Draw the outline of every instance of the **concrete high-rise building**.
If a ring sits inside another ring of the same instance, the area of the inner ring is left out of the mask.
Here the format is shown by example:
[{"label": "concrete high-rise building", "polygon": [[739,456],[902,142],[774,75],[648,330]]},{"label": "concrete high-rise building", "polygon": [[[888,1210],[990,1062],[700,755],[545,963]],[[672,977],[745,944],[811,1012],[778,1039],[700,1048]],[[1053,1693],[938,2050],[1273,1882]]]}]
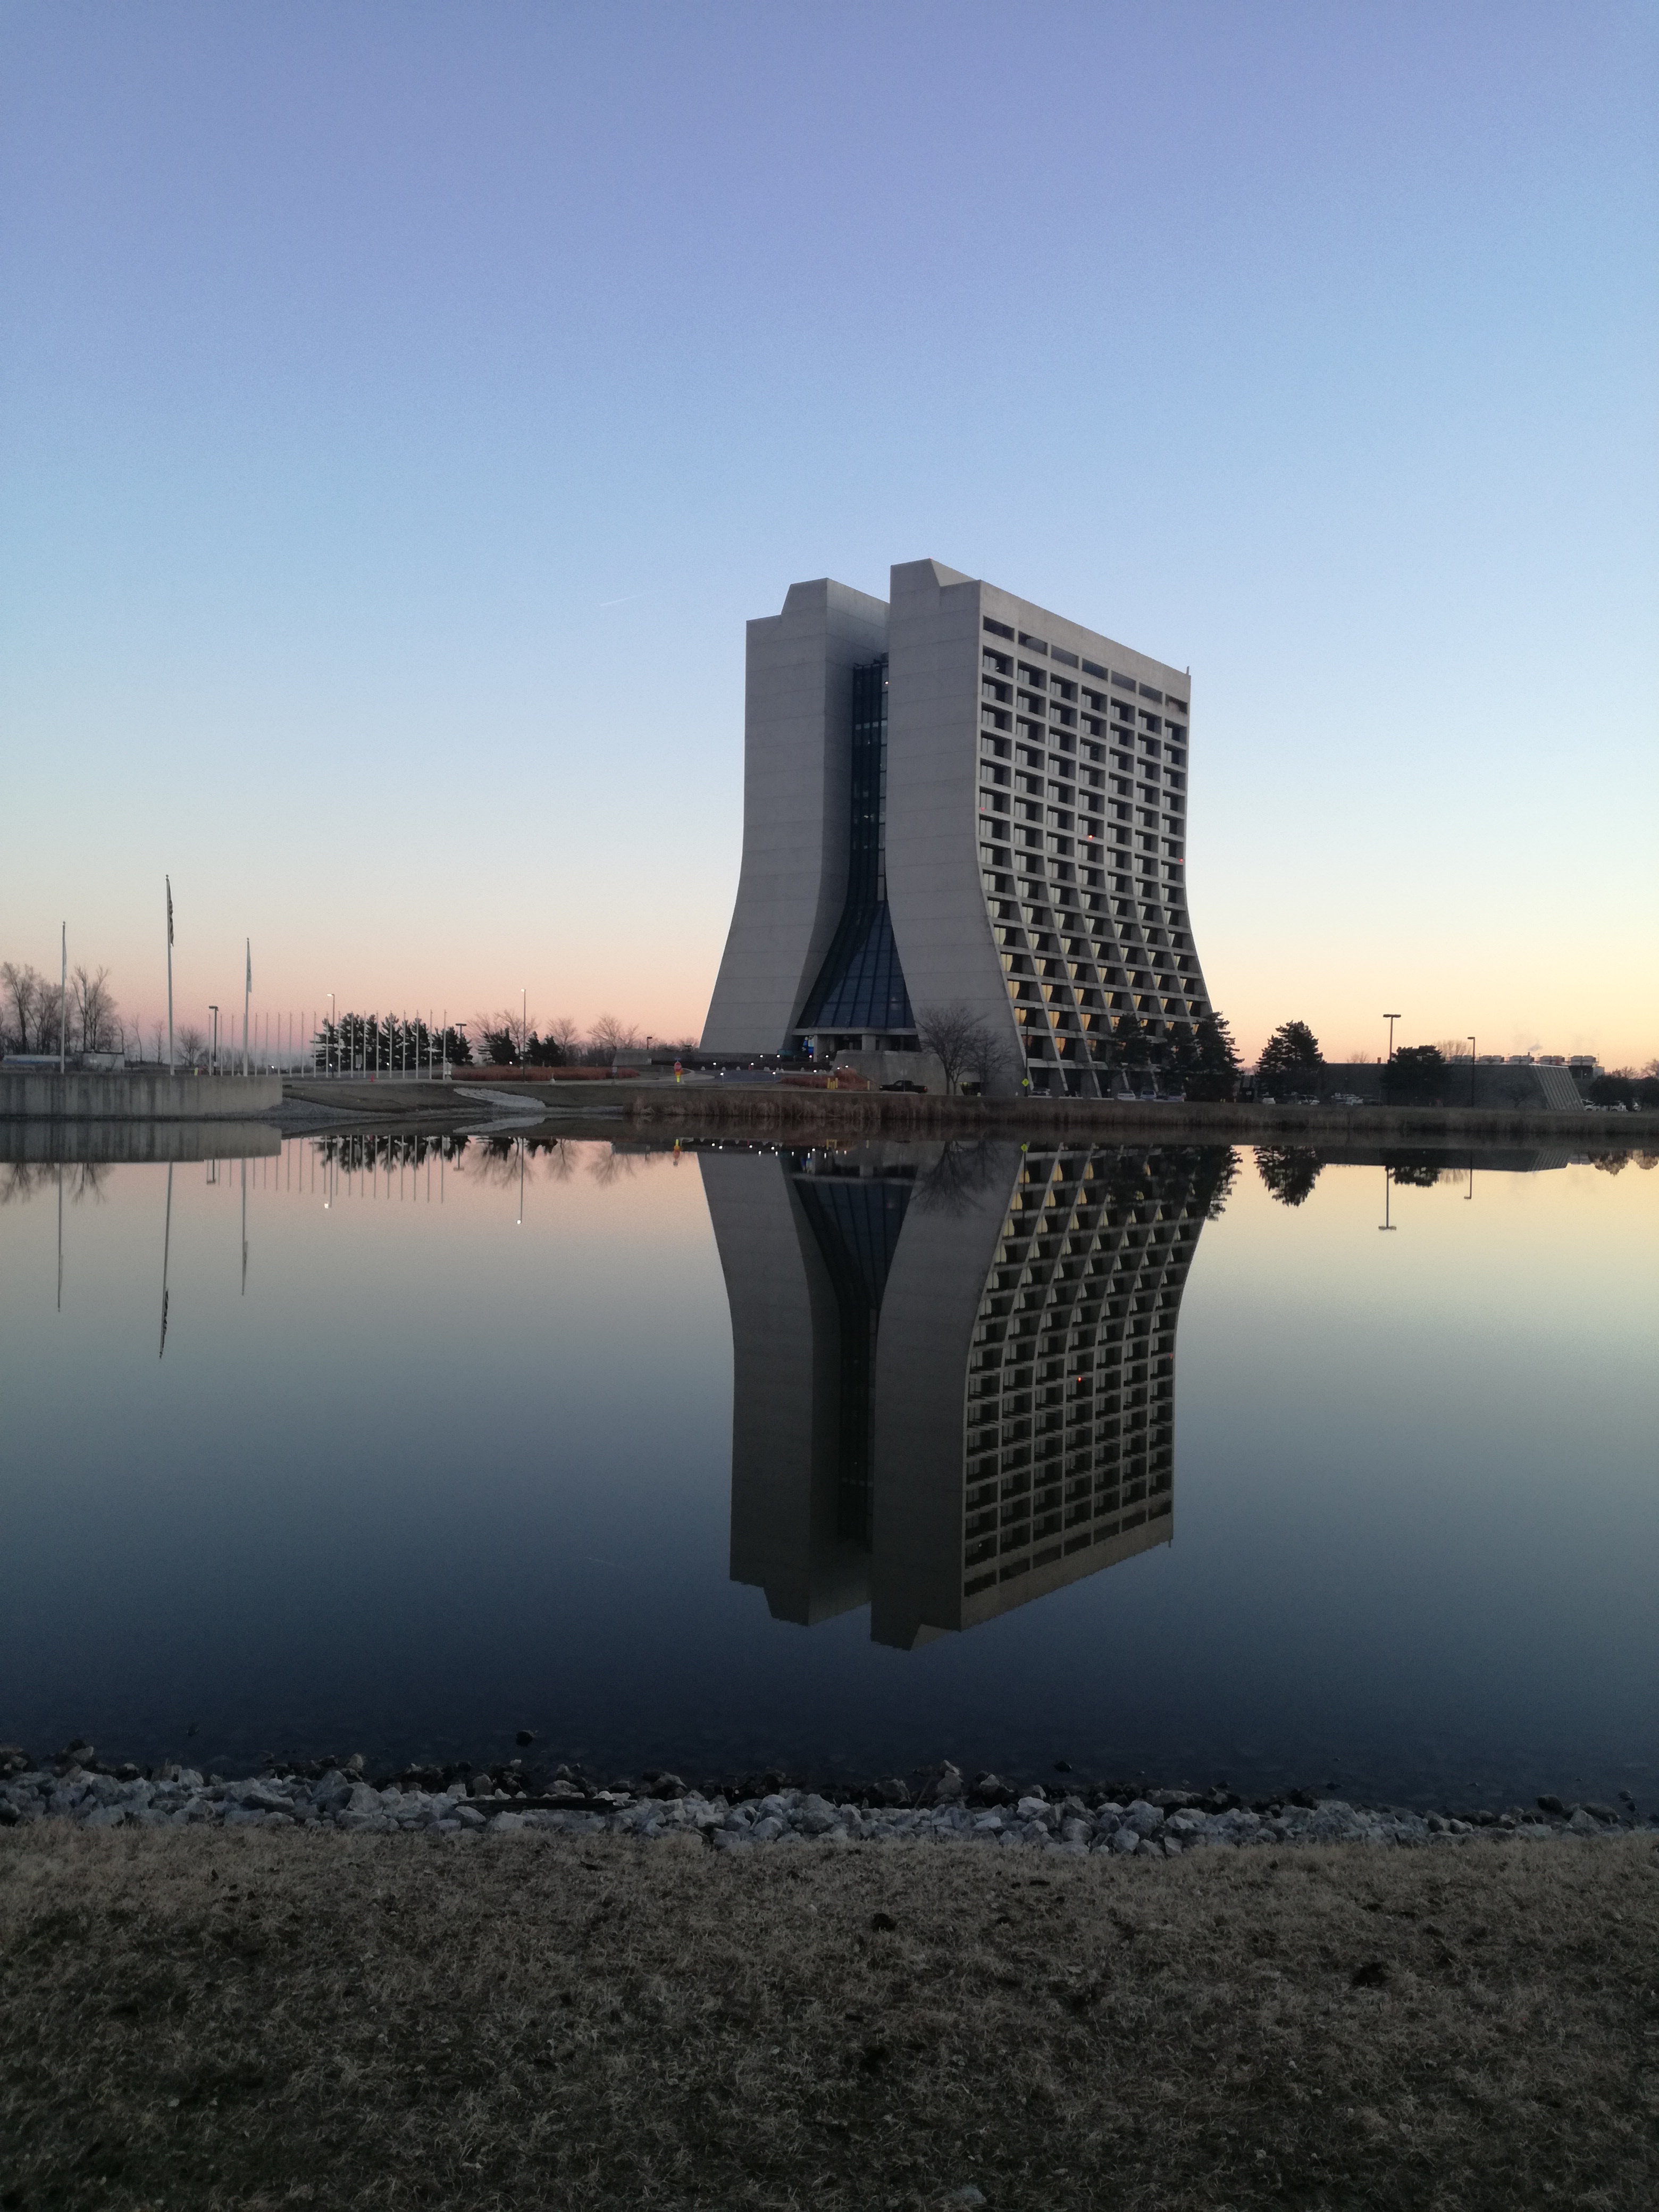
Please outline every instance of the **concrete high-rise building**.
[{"label": "concrete high-rise building", "polygon": [[1173,1524],[1175,1345],[1180,1300],[1224,1156],[1213,1151],[1048,1150],[1003,1145],[753,1154],[726,1146],[699,1155],[732,1311],[734,1362],[731,1574],[763,1589],[774,1616],[810,1625],[867,1603],[873,1639],[907,1649],[939,1632],[963,1630],[1170,1538]]},{"label": "concrete high-rise building", "polygon": [[987,584],[925,560],[893,567],[888,602],[826,580],[791,586],[781,612],[747,625],[744,849],[735,909],[702,1042],[711,1054],[866,1054],[915,1051],[918,1017],[946,1006],[963,1006],[1000,1047],[1000,1086],[1097,1095],[1113,1080],[1113,1029],[1178,1046],[1211,1008],[1188,919],[1185,878],[1190,718],[1188,675]]}]

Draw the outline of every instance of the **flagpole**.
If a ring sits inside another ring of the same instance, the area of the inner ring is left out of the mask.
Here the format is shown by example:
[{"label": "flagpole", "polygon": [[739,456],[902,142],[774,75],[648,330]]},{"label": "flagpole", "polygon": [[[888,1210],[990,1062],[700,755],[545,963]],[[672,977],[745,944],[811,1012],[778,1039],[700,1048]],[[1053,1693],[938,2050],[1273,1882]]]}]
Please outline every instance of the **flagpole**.
[{"label": "flagpole", "polygon": [[246,940],[246,959],[245,975],[245,995],[242,1049],[243,1068],[242,1072],[245,1078],[250,1075],[248,1018],[249,1001],[251,994],[251,939]]},{"label": "flagpole", "polygon": [[173,1169],[171,1161],[168,1167],[164,1237],[163,1293],[158,1359],[164,1356],[168,1311],[168,1262],[170,1252],[170,1223]]},{"label": "flagpole", "polygon": [[60,1078],[66,1071],[67,984],[66,921],[62,927],[62,944],[60,983]]},{"label": "flagpole", "polygon": [[173,1030],[173,921],[169,875],[166,878],[167,893],[167,944],[168,1066],[170,1076],[175,1072]]}]

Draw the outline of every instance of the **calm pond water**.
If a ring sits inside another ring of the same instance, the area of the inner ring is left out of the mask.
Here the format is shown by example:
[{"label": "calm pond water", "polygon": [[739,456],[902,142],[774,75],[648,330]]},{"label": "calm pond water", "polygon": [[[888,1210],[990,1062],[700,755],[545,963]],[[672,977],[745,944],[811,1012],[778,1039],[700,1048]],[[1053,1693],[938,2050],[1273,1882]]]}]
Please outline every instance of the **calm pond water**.
[{"label": "calm pond water", "polygon": [[509,1756],[516,1731],[601,1771],[900,1773],[940,1757],[1011,1773],[1327,1789],[1401,1802],[1506,1802],[1546,1790],[1659,1796],[1659,1175],[1542,1155],[1316,1165],[1310,1155],[924,1146],[799,1152],[261,1136],[254,1157],[166,1164],[1,1166],[0,1738],[239,1771],[265,1754],[363,1752],[370,1764]]}]

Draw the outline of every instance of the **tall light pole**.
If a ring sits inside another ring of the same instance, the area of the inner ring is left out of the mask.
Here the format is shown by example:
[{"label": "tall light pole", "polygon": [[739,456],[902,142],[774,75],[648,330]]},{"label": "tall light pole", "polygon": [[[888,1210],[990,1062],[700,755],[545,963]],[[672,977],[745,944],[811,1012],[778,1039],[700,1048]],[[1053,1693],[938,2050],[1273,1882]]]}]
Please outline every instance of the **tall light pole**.
[{"label": "tall light pole", "polygon": [[62,925],[61,945],[60,1006],[60,1077],[66,1073],[67,997],[66,921]]},{"label": "tall light pole", "polygon": [[210,1002],[209,1010],[210,1014],[210,1073],[217,1074],[218,1007],[216,1004]]},{"label": "tall light pole", "polygon": [[337,1068],[337,1049],[335,1033],[335,994],[331,991],[326,994],[329,1007],[328,1032],[325,1052],[325,1072],[327,1073],[329,1055],[332,1053]]},{"label": "tall light pole", "polygon": [[251,1064],[249,1055],[249,1035],[248,1017],[251,992],[251,939],[245,940],[246,952],[244,1016],[242,1039],[242,1072],[245,1078],[251,1074]]},{"label": "tall light pole", "polygon": [[1469,1091],[1469,1103],[1472,1109],[1474,1106],[1475,1093],[1475,1057],[1476,1038],[1473,1032],[1468,1038],[1471,1047],[1471,1074]]},{"label": "tall light pole", "polygon": [[1394,1056],[1393,1035],[1394,1024],[1401,1017],[1397,1013],[1385,1013],[1384,1018],[1389,1025],[1389,1030],[1388,1060],[1390,1063]]}]

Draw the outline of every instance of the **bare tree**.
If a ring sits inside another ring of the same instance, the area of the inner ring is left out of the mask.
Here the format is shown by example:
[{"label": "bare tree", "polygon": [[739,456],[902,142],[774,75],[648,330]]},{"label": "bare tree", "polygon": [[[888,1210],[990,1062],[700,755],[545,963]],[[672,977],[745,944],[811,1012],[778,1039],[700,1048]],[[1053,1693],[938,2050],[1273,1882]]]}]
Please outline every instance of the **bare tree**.
[{"label": "bare tree", "polygon": [[48,978],[41,978],[37,1008],[35,1051],[48,1053],[68,1048],[70,1026],[64,1015],[70,1004],[62,984]]},{"label": "bare tree", "polygon": [[921,1209],[957,1214],[967,1212],[976,1196],[998,1179],[1006,1181],[1010,1169],[1009,1148],[999,1148],[981,1139],[973,1143],[946,1142],[937,1161],[921,1172],[916,1182],[915,1202]]},{"label": "bare tree", "polygon": [[565,1014],[555,1017],[548,1023],[543,1035],[559,1048],[568,1061],[574,1059],[580,1039],[580,1025],[571,1016]]},{"label": "bare tree", "polygon": [[917,1012],[917,1037],[920,1049],[938,1058],[943,1069],[947,1095],[955,1091],[964,1072],[971,1066],[973,1055],[988,1038],[986,1024],[964,1002],[957,1000]]},{"label": "bare tree", "polygon": [[70,988],[72,1016],[80,1033],[80,1051],[102,1052],[111,1048],[114,1042],[117,1001],[108,986],[108,969],[101,965],[93,975],[83,964],[77,964],[72,972]]},{"label": "bare tree", "polygon": [[493,1012],[475,1012],[472,1026],[484,1059],[497,1065],[518,1065],[526,1059],[530,1038],[536,1034],[536,1017],[507,1006]]},{"label": "bare tree", "polygon": [[0,964],[0,990],[3,990],[3,1024],[6,1042],[22,1054],[37,1048],[45,986],[42,979],[31,963],[18,964],[9,961]]},{"label": "bare tree", "polygon": [[1013,1055],[1005,1040],[998,1036],[988,1023],[981,1020],[969,1042],[965,1057],[966,1073],[978,1083],[982,1093],[988,1093],[995,1081],[1012,1066]]},{"label": "bare tree", "polygon": [[185,1069],[193,1070],[200,1066],[207,1042],[204,1030],[195,1024],[185,1024],[178,1027],[175,1032],[175,1051]]},{"label": "bare tree", "polygon": [[631,1024],[625,1024],[610,1013],[601,1013],[594,1023],[592,1036],[592,1053],[596,1060],[614,1060],[621,1052],[635,1049],[638,1043],[638,1032]]}]

